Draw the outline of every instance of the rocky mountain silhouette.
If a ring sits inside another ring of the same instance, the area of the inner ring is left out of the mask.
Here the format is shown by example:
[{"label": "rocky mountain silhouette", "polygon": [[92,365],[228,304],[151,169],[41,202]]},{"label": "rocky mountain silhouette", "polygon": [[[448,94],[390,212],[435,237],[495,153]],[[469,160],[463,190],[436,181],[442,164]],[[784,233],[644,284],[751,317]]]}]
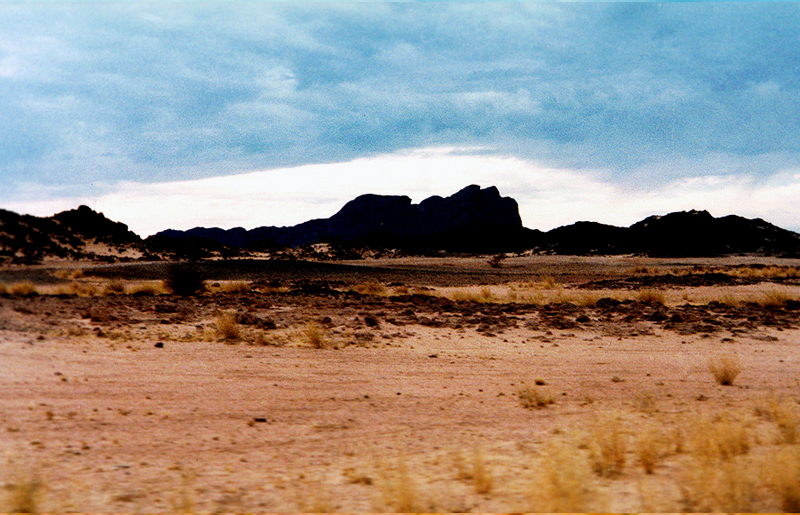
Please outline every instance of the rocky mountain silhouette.
[{"label": "rocky mountain silhouette", "polygon": [[186,238],[209,240],[229,246],[259,249],[282,246],[295,247],[317,242],[353,243],[371,247],[431,248],[445,250],[493,251],[523,249],[527,240],[538,232],[525,229],[522,225],[517,202],[510,197],[502,197],[496,187],[481,188],[473,184],[448,197],[432,196],[415,205],[408,196],[362,195],[349,202],[338,212],[329,218],[312,220],[290,227],[261,227],[248,231],[241,228],[226,230],[215,228],[196,228],[186,231],[166,230],[147,240],[154,242]]},{"label": "rocky mountain silhouette", "polygon": [[227,257],[248,256],[253,251],[306,248],[316,243],[327,243],[336,250],[330,258],[356,258],[364,254],[358,249],[386,249],[408,254],[433,255],[444,252],[480,254],[529,251],[536,253],[580,255],[632,254],[671,257],[715,256],[733,254],[800,256],[800,234],[780,228],[761,219],[749,219],[734,215],[716,218],[706,211],[693,210],[649,217],[628,227],[621,227],[583,221],[544,232],[523,227],[515,199],[501,196],[496,187],[483,188],[471,185],[448,197],[433,196],[415,205],[408,196],[362,195],[344,205],[341,210],[329,218],[312,220],[290,227],[261,227],[250,230],[243,229],[197,228],[186,231],[167,230],[143,240],[122,223],[113,221],[85,206],[44,218],[0,210],[0,262],[36,263],[47,257],[109,261],[170,258],[193,259],[214,256]]},{"label": "rocky mountain silhouette", "polygon": [[[20,214],[0,209],[0,261],[7,261],[23,263],[35,263],[46,257],[55,257],[77,259],[96,259],[115,260],[112,256],[119,256],[132,249],[139,249],[143,243],[140,237],[128,229],[127,225],[109,220],[102,214],[83,205],[75,209],[62,212],[47,218]],[[87,248],[94,243],[93,251]]]}]

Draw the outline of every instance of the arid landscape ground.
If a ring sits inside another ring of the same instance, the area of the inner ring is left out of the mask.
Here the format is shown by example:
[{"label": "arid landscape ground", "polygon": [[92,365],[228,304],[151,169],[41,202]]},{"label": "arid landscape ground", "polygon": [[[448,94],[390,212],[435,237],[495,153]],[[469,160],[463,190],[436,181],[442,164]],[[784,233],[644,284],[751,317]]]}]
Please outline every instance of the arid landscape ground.
[{"label": "arid landscape ground", "polygon": [[187,297],[167,293],[163,281],[170,268],[164,264],[95,265],[64,262],[31,267],[6,266],[0,277],[0,511],[314,511],[333,512],[396,511],[635,511],[799,511],[800,503],[800,260],[744,256],[712,259],[612,257],[512,256],[495,269],[480,257],[370,259],[337,264],[254,260],[205,262],[194,270],[207,278],[207,292]]}]

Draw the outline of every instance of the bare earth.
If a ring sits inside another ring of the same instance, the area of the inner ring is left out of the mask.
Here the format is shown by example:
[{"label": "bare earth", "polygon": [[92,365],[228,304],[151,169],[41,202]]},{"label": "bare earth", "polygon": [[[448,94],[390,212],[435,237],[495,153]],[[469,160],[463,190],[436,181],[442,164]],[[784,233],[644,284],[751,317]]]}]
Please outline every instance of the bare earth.
[{"label": "bare earth", "polygon": [[[530,257],[508,259],[500,269],[491,269],[484,259],[386,260],[349,263],[365,269],[317,269],[313,278],[250,263],[238,284],[235,269],[211,280],[211,291],[194,298],[132,292],[146,283],[156,287],[157,270],[112,268],[99,277],[62,264],[60,275],[49,269],[5,270],[3,278],[30,277],[40,295],[0,295],[0,511],[14,511],[28,492],[38,510],[50,511],[339,511],[785,511],[800,503],[800,319],[798,278],[733,273],[741,263],[798,267],[798,261],[760,258],[684,260]],[[728,358],[742,370],[731,385],[719,385],[709,363]],[[712,267],[729,271],[730,283],[708,275],[688,285],[662,278],[712,273]],[[123,277],[124,292],[104,293],[113,277]],[[649,475],[643,466],[651,453],[655,462]],[[224,334],[225,314],[234,334]],[[48,285],[41,277],[61,277]]]}]

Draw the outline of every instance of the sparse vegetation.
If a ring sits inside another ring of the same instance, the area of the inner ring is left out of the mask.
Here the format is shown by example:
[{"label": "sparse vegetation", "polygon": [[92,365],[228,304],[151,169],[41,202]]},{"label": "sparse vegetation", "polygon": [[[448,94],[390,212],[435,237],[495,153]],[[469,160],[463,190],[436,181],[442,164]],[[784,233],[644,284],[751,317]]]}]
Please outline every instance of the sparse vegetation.
[{"label": "sparse vegetation", "polygon": [[377,282],[372,281],[370,282],[364,282],[353,285],[353,290],[364,295],[385,296],[387,293],[386,287],[384,285]]},{"label": "sparse vegetation", "polygon": [[542,409],[555,403],[555,398],[548,390],[534,387],[527,386],[517,390],[517,396],[522,407],[528,409]]},{"label": "sparse vegetation", "polygon": [[502,262],[508,257],[503,253],[499,253],[494,255],[487,261],[491,268],[499,268],[502,266]]},{"label": "sparse vegetation", "polygon": [[592,468],[601,477],[615,477],[622,474],[626,463],[627,439],[621,428],[620,420],[616,417],[609,415],[605,415],[594,424],[589,433],[589,456]]},{"label": "sparse vegetation", "polygon": [[17,282],[19,283],[14,283],[8,286],[8,293],[13,295],[28,296],[33,295],[38,293],[36,288],[33,283],[29,282]]},{"label": "sparse vegetation", "polygon": [[316,322],[310,321],[303,327],[302,334],[307,344],[316,349],[324,349],[328,344],[328,340],[322,327]]},{"label": "sparse vegetation", "polygon": [[196,266],[181,264],[173,264],[168,268],[166,277],[163,282],[164,289],[172,294],[182,296],[192,296],[206,291],[206,278]]},{"label": "sparse vegetation", "polygon": [[564,512],[582,513],[593,511],[604,511],[593,505],[595,495],[591,489],[592,481],[591,474],[585,457],[572,446],[563,442],[555,441],[550,443],[546,450],[530,493],[529,506],[525,507],[526,511],[555,513]]},{"label": "sparse vegetation", "polygon": [[656,290],[648,290],[640,290],[635,296],[635,298],[637,301],[649,304],[661,305],[665,305],[666,299],[664,293],[660,291]]},{"label": "sparse vegetation", "polygon": [[709,361],[709,369],[715,380],[719,385],[728,386],[733,385],[735,380],[742,371],[742,367],[739,358],[734,355],[720,355],[712,357]]},{"label": "sparse vegetation", "polygon": [[43,486],[41,480],[35,475],[24,475],[20,473],[15,478],[11,478],[13,482],[7,486],[8,494],[3,511],[10,513],[39,513]]},{"label": "sparse vegetation", "polygon": [[221,313],[216,318],[214,327],[215,335],[220,339],[226,342],[231,343],[237,342],[241,339],[242,335],[241,329],[236,320],[235,314],[231,313]]}]

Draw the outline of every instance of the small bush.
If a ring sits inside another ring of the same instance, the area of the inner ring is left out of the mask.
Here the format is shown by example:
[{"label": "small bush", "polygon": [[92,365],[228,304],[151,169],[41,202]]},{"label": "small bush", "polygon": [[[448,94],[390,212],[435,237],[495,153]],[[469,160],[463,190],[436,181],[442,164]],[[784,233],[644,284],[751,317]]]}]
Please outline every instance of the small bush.
[{"label": "small bush", "polygon": [[104,293],[109,294],[125,294],[125,284],[120,280],[113,280],[106,284],[104,289]]},{"label": "small bush", "polygon": [[663,441],[660,435],[653,429],[649,429],[638,436],[637,443],[636,454],[646,474],[652,474],[658,462],[661,458],[663,453]]},{"label": "small bush", "polygon": [[499,268],[502,266],[502,262],[508,257],[503,253],[498,253],[493,256],[487,261],[491,268]]},{"label": "small bush", "polygon": [[251,283],[244,281],[232,281],[230,282],[224,283],[219,286],[219,291],[227,293],[245,293],[251,291]]},{"label": "small bush", "polygon": [[589,457],[594,471],[602,477],[614,477],[622,474],[626,460],[627,445],[625,436],[622,432],[620,422],[615,418],[607,418],[597,422],[591,430],[589,446],[590,453]]},{"label": "small bush", "polygon": [[21,282],[19,283],[14,283],[8,287],[8,292],[14,295],[20,295],[24,296],[33,295],[37,293],[35,286],[30,282]]},{"label": "small bush", "polygon": [[359,283],[353,286],[353,290],[364,295],[368,295],[383,296],[387,294],[386,288],[381,284],[377,282],[372,281],[368,282]]},{"label": "small bush", "polygon": [[529,386],[519,389],[517,392],[517,396],[522,407],[526,409],[542,409],[555,403],[555,400],[553,396],[550,392],[543,389],[534,388]]},{"label": "small bush", "polygon": [[717,383],[724,386],[732,386],[736,378],[740,373],[742,369],[739,359],[733,355],[724,355],[712,357],[709,362],[709,369]]},{"label": "small bush", "polygon": [[43,489],[41,481],[36,476],[30,477],[20,477],[13,484],[9,485],[10,492],[7,499],[7,505],[3,509],[10,513],[38,513],[41,494]]},{"label": "small bush", "polygon": [[544,459],[539,469],[539,474],[530,493],[530,505],[528,511],[557,513],[562,512],[585,513],[583,512],[597,511],[595,507],[590,505],[593,495],[590,485],[592,480],[591,473],[583,455],[563,442],[550,444],[544,455]]},{"label": "small bush", "polygon": [[170,293],[181,296],[192,296],[206,291],[206,279],[197,267],[189,265],[173,265],[168,268],[166,277],[163,282],[164,288]]},{"label": "small bush", "polygon": [[787,291],[777,289],[773,289],[762,292],[759,302],[757,303],[763,307],[773,309],[779,309],[785,307],[788,302],[797,299]]},{"label": "small bush", "polygon": [[235,315],[231,313],[222,313],[216,318],[215,325],[215,333],[218,338],[228,342],[234,342],[241,339],[241,331],[239,325],[236,321]]},{"label": "small bush", "polygon": [[777,494],[781,504],[781,508],[784,513],[800,513],[800,453],[797,448],[793,447],[784,447],[779,450],[770,462],[771,480],[771,485]]},{"label": "small bush", "polygon": [[649,304],[660,305],[665,305],[665,296],[663,292],[656,290],[641,290],[636,294],[635,299],[640,302]]},{"label": "small bush", "polygon": [[303,329],[302,333],[305,340],[312,348],[319,349],[325,348],[327,345],[327,339],[321,326],[315,322],[308,322]]},{"label": "small bush", "polygon": [[136,296],[148,296],[159,295],[165,291],[162,285],[158,286],[153,284],[144,283],[133,286],[130,291],[130,294]]}]

